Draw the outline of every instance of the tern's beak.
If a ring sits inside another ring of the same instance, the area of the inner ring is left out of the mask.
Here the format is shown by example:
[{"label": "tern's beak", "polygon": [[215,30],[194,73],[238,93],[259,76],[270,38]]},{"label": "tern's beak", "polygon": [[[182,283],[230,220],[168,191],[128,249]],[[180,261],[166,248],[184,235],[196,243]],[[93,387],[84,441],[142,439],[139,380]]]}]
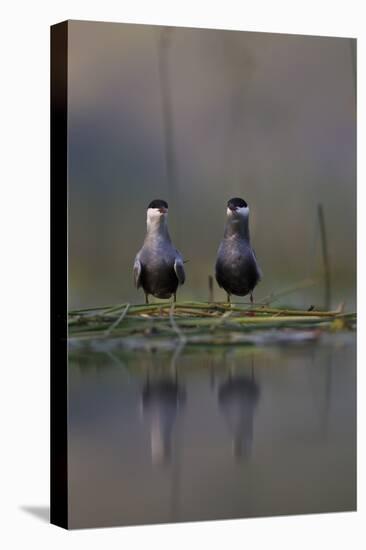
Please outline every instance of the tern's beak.
[{"label": "tern's beak", "polygon": [[164,207],[160,207],[162,208],[159,208],[159,212],[163,214],[166,214],[168,211],[168,209]]},{"label": "tern's beak", "polygon": [[236,212],[237,211],[237,207],[232,205],[229,205],[228,207],[232,212]]}]

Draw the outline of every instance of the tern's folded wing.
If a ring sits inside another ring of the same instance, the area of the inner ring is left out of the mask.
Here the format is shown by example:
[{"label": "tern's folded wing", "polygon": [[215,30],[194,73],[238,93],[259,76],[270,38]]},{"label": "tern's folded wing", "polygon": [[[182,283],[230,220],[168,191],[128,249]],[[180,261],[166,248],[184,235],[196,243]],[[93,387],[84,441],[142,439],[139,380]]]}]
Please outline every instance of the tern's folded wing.
[{"label": "tern's folded wing", "polygon": [[183,265],[183,262],[181,258],[177,259],[176,258],[174,265],[174,270],[176,274],[178,279],[179,285],[183,285],[185,281],[185,273]]},{"label": "tern's folded wing", "polygon": [[133,268],[134,283],[135,283],[136,288],[139,288],[141,285],[141,274],[142,268],[140,260],[136,257]]}]

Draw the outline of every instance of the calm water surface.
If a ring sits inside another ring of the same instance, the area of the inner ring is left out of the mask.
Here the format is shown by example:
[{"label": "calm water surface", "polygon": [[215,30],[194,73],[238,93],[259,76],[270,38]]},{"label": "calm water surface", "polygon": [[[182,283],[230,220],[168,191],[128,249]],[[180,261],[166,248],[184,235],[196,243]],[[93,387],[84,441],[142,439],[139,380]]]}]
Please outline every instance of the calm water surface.
[{"label": "calm water surface", "polygon": [[170,352],[82,351],[71,348],[69,358],[69,492],[70,528],[233,518],[287,514],[330,512],[354,510],[356,506],[356,396],[355,335],[337,335],[317,344],[264,348],[231,347],[216,349],[186,348],[177,353]]}]

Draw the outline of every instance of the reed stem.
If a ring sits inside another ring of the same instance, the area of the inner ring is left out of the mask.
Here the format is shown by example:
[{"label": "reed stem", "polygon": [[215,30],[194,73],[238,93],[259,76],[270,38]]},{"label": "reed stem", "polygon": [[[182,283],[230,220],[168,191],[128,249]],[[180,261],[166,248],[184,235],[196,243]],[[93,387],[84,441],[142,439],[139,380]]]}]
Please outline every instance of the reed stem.
[{"label": "reed stem", "polygon": [[324,283],[324,305],[325,309],[329,309],[331,302],[331,276],[329,259],[327,237],[325,221],[323,208],[322,204],[318,204],[318,216],[320,231],[321,240],[322,256],[323,265]]}]

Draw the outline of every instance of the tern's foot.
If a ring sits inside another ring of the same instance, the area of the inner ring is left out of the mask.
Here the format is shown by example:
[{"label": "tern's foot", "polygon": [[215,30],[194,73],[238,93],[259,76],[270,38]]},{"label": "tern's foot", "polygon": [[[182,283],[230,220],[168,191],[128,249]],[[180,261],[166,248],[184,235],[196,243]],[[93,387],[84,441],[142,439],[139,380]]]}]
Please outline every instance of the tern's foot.
[{"label": "tern's foot", "polygon": [[[250,302],[252,307],[254,304],[254,300],[253,295],[254,294],[250,293]],[[251,308],[248,312],[248,316],[255,316],[255,310],[254,312]]]}]

